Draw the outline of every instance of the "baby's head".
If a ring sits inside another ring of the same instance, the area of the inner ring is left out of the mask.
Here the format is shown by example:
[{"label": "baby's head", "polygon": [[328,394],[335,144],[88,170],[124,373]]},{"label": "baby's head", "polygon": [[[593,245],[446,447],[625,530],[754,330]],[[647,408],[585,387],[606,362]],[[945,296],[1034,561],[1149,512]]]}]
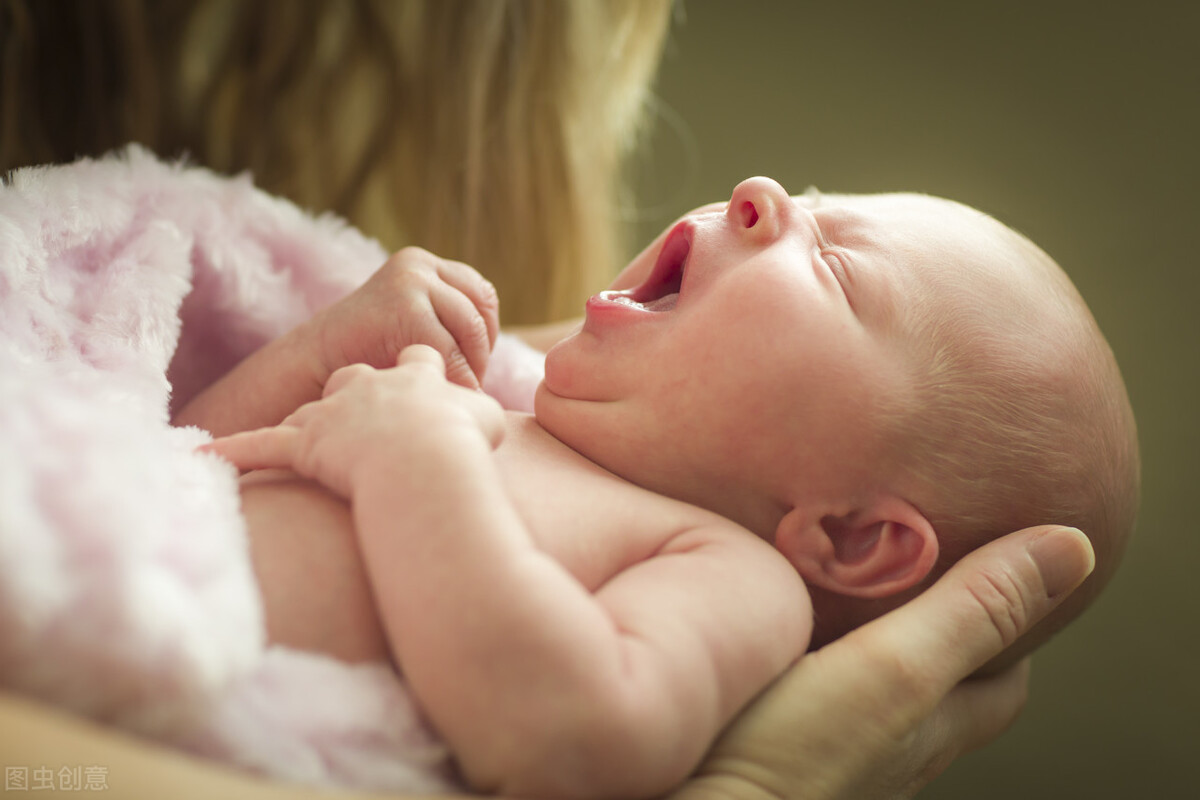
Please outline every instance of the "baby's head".
[{"label": "baby's head", "polygon": [[812,192],[805,198],[819,217],[824,207],[849,217],[858,212],[879,222],[896,266],[908,272],[890,323],[909,367],[906,396],[884,412],[895,477],[890,486],[920,511],[939,541],[938,559],[924,580],[875,609],[833,601],[847,618],[830,626],[835,634],[899,602],[928,585],[968,552],[1002,535],[1032,525],[1054,523],[1075,526],[1089,535],[1097,554],[1097,570],[1067,604],[1012,648],[1001,663],[1009,663],[1037,646],[1088,606],[1114,573],[1135,523],[1140,481],[1136,425],[1114,356],[1082,298],[1058,264],[1028,239],[978,211],[950,201],[917,195],[822,196]]},{"label": "baby's head", "polygon": [[831,638],[914,595],[968,551],[1004,533],[1042,522],[1072,524],[1090,535],[1097,553],[1096,573],[1055,617],[1026,639],[1031,647],[1082,609],[1113,573],[1138,505],[1138,459],[1133,419],[1115,361],[1081,298],[1061,270],[1032,243],[984,214],[949,201],[909,194],[789,197],[775,181],[758,177],[737,185],[728,204],[707,206],[686,216],[640,255],[627,271],[637,285],[592,298],[583,330],[550,352],[537,416],[551,432],[606,467],[646,487],[712,509],[758,532],[791,560],[814,592],[819,640]]}]

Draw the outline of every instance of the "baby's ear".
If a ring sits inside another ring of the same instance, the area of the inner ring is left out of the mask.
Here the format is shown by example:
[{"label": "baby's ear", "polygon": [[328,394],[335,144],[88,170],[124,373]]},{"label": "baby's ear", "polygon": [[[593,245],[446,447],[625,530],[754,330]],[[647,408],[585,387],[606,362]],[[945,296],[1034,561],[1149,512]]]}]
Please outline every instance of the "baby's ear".
[{"label": "baby's ear", "polygon": [[939,544],[933,527],[913,505],[895,496],[884,496],[874,501],[867,507],[841,515],[812,513],[796,508],[786,514],[776,531],[775,546],[792,564],[807,583],[840,594],[863,598],[881,598],[903,591],[919,583],[929,574],[938,557]]}]

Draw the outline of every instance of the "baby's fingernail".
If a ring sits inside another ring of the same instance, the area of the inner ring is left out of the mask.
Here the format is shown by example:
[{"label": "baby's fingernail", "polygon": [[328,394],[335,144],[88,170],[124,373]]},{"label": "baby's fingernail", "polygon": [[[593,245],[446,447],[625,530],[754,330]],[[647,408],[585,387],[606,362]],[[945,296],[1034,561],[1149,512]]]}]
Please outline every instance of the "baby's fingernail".
[{"label": "baby's fingernail", "polygon": [[1052,530],[1040,536],[1028,545],[1028,551],[1038,568],[1048,597],[1054,598],[1077,587],[1095,568],[1095,555],[1091,544],[1085,534],[1075,528],[1061,527]]}]

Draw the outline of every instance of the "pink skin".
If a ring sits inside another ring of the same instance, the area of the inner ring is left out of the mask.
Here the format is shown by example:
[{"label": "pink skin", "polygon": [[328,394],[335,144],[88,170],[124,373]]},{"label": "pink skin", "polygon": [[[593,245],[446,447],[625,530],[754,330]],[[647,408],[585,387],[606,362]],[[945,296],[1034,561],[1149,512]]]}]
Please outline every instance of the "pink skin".
[{"label": "pink skin", "polygon": [[632,289],[604,292],[590,299],[583,328],[550,351],[536,406],[538,419],[547,430],[593,460],[641,485],[719,511],[770,539],[783,513],[809,499],[845,495],[865,477],[856,465],[872,459],[874,397],[902,391],[903,376],[896,370],[891,340],[880,327],[862,319],[848,300],[842,264],[833,254],[812,211],[769,178],[753,178],[738,184],[726,206],[707,206],[681,219],[660,246],[643,253],[628,272],[643,269],[648,279]]},{"label": "pink skin", "polygon": [[312,321],[318,332],[326,378],[342,366],[364,363],[379,369],[392,367],[401,351],[411,344],[427,344],[440,352],[447,363],[447,379],[472,390],[479,388],[499,330],[498,302],[494,288],[474,269],[461,263],[444,259],[417,247],[407,247],[392,255],[363,286],[341,301],[323,310]]},{"label": "pink skin", "polygon": [[337,368],[364,363],[380,369],[393,366],[401,350],[412,344],[426,344],[439,351],[446,362],[448,380],[470,389],[479,389],[499,328],[498,304],[494,288],[470,266],[441,258],[413,246],[393,254],[364,285],[281,337],[262,347],[175,412],[172,424],[202,427],[218,437],[276,424],[304,404],[321,398],[322,388]]},{"label": "pink skin", "polygon": [[542,427],[589,459],[639,485],[719,513],[771,542],[806,580],[818,611],[817,642],[825,641],[905,600],[931,572],[940,551],[938,536],[920,510],[922,487],[912,484],[885,449],[888,412],[912,407],[921,349],[897,310],[925,303],[937,313],[995,314],[991,329],[1028,326],[1044,304],[1031,302],[1044,290],[1045,276],[1028,267],[1029,255],[1013,232],[979,212],[949,201],[912,194],[792,198],[770,178],[753,178],[738,184],[727,204],[705,206],[687,215],[632,262],[611,290],[590,300],[582,329],[550,350],[534,410]]},{"label": "pink skin", "polygon": [[[979,291],[1013,318],[1039,280],[1014,273],[1007,228],[955,203],[911,195],[793,199],[774,180],[754,177],[737,185],[728,204],[704,207],[688,215],[633,261],[613,290],[591,298],[583,327],[551,349],[536,400],[536,419],[545,430],[595,463],[637,485],[718,513],[776,545],[813,589],[868,599],[888,598],[919,584],[937,560],[938,539],[882,448],[886,438],[880,411],[909,402],[912,387],[910,337],[896,325],[894,310],[902,304],[932,302],[945,309]],[[1012,302],[995,303],[1006,290]]]},{"label": "pink skin", "polygon": [[769,178],[753,178],[738,184],[727,204],[706,206],[686,216],[630,264],[612,290],[590,300],[582,329],[550,351],[534,408],[545,429],[589,458],[633,482],[722,514],[770,541],[788,558],[813,591],[819,618],[842,630],[881,611],[881,606],[851,606],[823,595],[896,603],[927,576],[939,553],[938,537],[920,510],[923,487],[913,484],[885,452],[887,410],[911,409],[923,347],[899,310],[924,307],[930,313],[971,317],[1001,337],[1012,331],[1025,351],[1044,347],[1035,358],[1053,359],[1053,304],[1046,299],[1057,270],[1036,248],[993,219],[955,202],[909,194],[793,198]]}]

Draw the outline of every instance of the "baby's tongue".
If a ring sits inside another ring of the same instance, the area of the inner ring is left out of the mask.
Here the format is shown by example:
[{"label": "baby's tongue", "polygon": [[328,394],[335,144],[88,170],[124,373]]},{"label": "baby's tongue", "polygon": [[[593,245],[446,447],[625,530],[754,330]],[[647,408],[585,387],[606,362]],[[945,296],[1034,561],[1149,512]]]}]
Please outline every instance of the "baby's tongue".
[{"label": "baby's tongue", "polygon": [[659,298],[649,301],[644,304],[647,309],[654,312],[662,312],[669,311],[674,308],[679,297],[678,293],[670,293]]}]

